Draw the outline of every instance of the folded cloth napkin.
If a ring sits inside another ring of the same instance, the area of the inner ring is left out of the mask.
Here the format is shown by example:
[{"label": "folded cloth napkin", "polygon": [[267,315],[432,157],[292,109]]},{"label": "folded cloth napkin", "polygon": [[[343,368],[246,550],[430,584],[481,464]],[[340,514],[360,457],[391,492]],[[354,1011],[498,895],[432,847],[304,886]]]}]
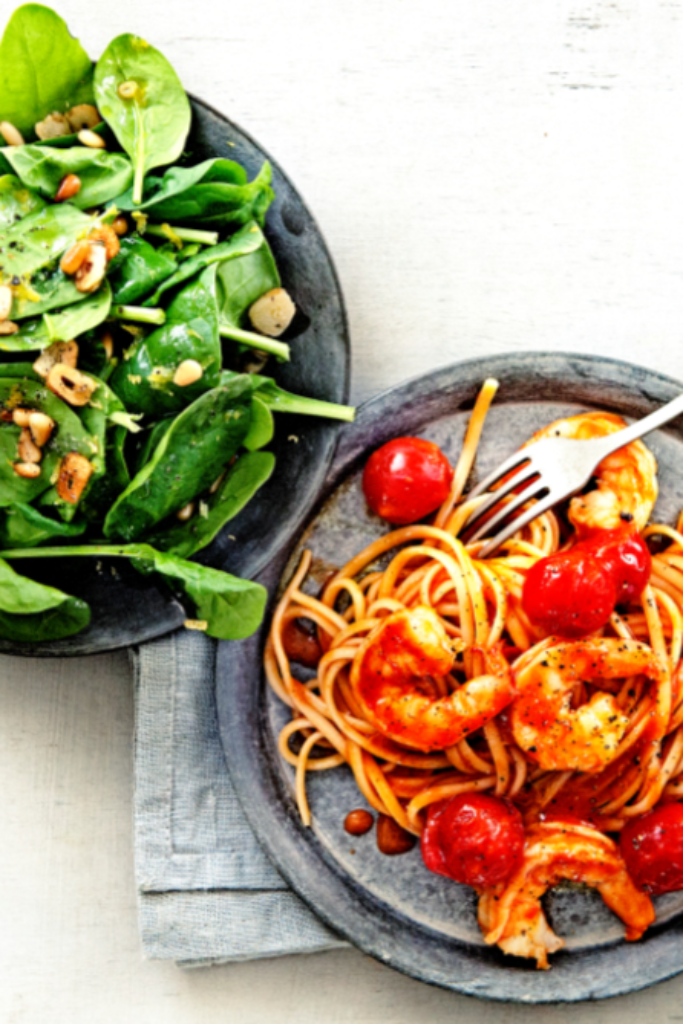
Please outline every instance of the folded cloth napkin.
[{"label": "folded cloth napkin", "polygon": [[258,844],[242,812],[228,774],[219,735],[215,698],[216,642],[200,633],[181,630],[132,652],[135,681],[136,717],[135,777],[135,860],[142,945],[145,957],[175,959],[181,966],[189,967],[343,947],[347,944],[330,932],[285,884]]}]

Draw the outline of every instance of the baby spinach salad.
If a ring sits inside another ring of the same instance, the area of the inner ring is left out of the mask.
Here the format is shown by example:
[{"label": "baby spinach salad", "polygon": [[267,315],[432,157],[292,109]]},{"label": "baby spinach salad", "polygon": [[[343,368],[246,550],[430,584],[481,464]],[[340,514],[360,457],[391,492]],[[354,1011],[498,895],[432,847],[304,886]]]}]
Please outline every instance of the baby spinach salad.
[{"label": "baby spinach salad", "polygon": [[56,12],[34,3],[15,10],[0,41],[0,255],[0,638],[32,642],[61,639],[84,629],[91,619],[85,601],[19,574],[12,563],[51,558],[120,558],[169,585],[188,603],[188,625],[223,639],[245,638],[259,626],[267,597],[262,586],[191,561],[250,500],[275,470],[275,456],[267,450],[282,412],[352,420],[353,409],[286,392],[264,368],[267,360],[289,360],[286,332],[297,308],[284,288],[263,226],[274,195],[267,161],[251,181],[241,164],[220,157],[195,164],[186,149],[192,109],[176,73],[159,50],[132,34],[114,38],[95,66]]}]

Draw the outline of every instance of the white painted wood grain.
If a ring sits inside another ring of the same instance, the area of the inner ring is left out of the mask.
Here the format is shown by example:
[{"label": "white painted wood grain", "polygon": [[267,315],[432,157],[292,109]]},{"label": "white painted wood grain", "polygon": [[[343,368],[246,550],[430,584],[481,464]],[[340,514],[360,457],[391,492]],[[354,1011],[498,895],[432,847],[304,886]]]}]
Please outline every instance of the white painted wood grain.
[{"label": "white painted wood grain", "polygon": [[[277,0],[225,5],[202,0],[119,0],[115,4],[54,0],[94,56],[120,31],[137,31],[167,52],[187,88],[225,111],[275,154],[309,201],[334,254],[348,304],[354,352],[354,398],[360,401],[391,383],[452,360],[503,351],[562,349],[624,357],[683,378],[683,5],[677,0],[480,0],[468,4],[445,0]],[[132,863],[132,690],[124,655],[70,662],[0,660],[0,758],[2,842],[0,849],[0,1020],[5,1024],[195,1024],[268,1022],[386,1024],[430,1022],[620,1022],[681,1020],[682,978],[628,998],[578,1008],[524,1009],[486,1004],[426,988],[352,952],[240,965],[186,974],[169,964],[142,963],[138,952]],[[3,0],[0,22],[14,5]]]}]

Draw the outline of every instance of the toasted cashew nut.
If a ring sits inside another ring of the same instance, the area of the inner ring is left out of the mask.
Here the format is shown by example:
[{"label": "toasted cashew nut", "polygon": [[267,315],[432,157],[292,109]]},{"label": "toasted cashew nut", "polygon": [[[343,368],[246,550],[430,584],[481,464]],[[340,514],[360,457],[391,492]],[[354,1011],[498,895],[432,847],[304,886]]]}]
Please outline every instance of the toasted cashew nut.
[{"label": "toasted cashew nut", "polygon": [[92,242],[100,242],[104,244],[106,253],[107,260],[111,260],[118,254],[120,247],[118,236],[113,227],[105,224],[91,231],[87,239]]},{"label": "toasted cashew nut", "polygon": [[19,332],[19,327],[16,323],[9,320],[0,321],[0,336],[6,336],[15,334]]},{"label": "toasted cashew nut", "polygon": [[28,415],[28,426],[32,438],[35,443],[40,449],[46,444],[50,437],[55,426],[55,422],[47,414],[36,411],[30,411]]},{"label": "toasted cashew nut", "polygon": [[296,312],[296,306],[284,288],[276,288],[267,292],[254,302],[249,310],[249,317],[253,326],[258,332],[271,337],[278,337],[284,332],[291,322]]},{"label": "toasted cashew nut", "polygon": [[103,120],[96,107],[90,104],[79,104],[67,111],[65,116],[69,123],[72,132],[77,133],[84,129],[91,129],[97,126]]},{"label": "toasted cashew nut", "polygon": [[40,140],[47,140],[66,136],[72,134],[72,129],[66,117],[62,114],[58,112],[53,112],[40,122],[36,123],[35,128],[36,134]]},{"label": "toasted cashew nut", "polygon": [[104,138],[96,133],[88,129],[83,129],[78,132],[78,140],[86,147],[98,149],[106,149],[106,142]]},{"label": "toasted cashew nut", "polygon": [[53,367],[59,363],[71,368],[76,368],[79,351],[77,342],[71,341],[66,342],[55,342],[43,351],[33,365],[34,372],[40,376],[46,378]]},{"label": "toasted cashew nut", "polygon": [[31,410],[26,408],[16,407],[11,411],[11,419],[14,424],[23,428],[29,426],[29,418],[31,414]]},{"label": "toasted cashew nut", "polygon": [[85,376],[76,369],[58,363],[54,365],[48,374],[46,382],[48,388],[55,394],[71,405],[80,407],[87,404],[98,385],[92,378]]},{"label": "toasted cashew nut", "polygon": [[39,465],[35,463],[14,463],[13,468],[15,473],[22,478],[31,479],[37,478],[41,474],[41,469]]},{"label": "toasted cashew nut", "polygon": [[180,363],[176,369],[173,378],[173,382],[176,386],[183,387],[191,385],[202,378],[203,374],[203,369],[200,363],[196,360],[188,359]]},{"label": "toasted cashew nut", "polygon": [[24,138],[17,128],[9,122],[5,121],[0,121],[0,134],[8,146],[19,146],[24,145]]},{"label": "toasted cashew nut", "polygon": [[13,300],[13,293],[10,287],[6,285],[0,285],[0,322],[8,320],[11,311]]},{"label": "toasted cashew nut", "polygon": [[21,430],[18,446],[18,454],[21,461],[25,463],[39,463],[42,458],[42,451],[33,441],[30,430],[26,427]]},{"label": "toasted cashew nut", "polygon": [[69,172],[61,181],[54,199],[55,202],[62,202],[72,198],[77,195],[81,188],[81,179],[76,175]]},{"label": "toasted cashew nut", "polygon": [[70,504],[77,504],[84,490],[93,471],[92,465],[88,459],[80,454],[72,452],[66,455],[59,464],[59,474],[56,486],[58,496]]},{"label": "toasted cashew nut", "polygon": [[95,291],[101,283],[106,271],[107,257],[105,244],[99,241],[90,241],[88,254],[76,273],[75,278],[76,287],[80,292],[89,293]]}]

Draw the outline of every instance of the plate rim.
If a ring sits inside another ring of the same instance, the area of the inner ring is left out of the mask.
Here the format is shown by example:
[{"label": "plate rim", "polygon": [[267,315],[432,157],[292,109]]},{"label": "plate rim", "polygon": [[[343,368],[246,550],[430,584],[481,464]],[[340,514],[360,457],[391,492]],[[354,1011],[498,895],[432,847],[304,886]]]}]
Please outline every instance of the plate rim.
[{"label": "plate rim", "polygon": [[[267,726],[260,656],[277,584],[301,536],[301,529],[260,578],[272,592],[264,626],[256,636],[239,644],[219,644],[216,677],[216,691],[220,731],[229,772],[245,814],[261,845],[296,893],[332,929],[368,955],[416,979],[463,994],[491,1000],[527,1004],[569,1003],[607,998],[640,990],[683,971],[683,914],[653,928],[637,943],[618,942],[586,951],[559,953],[550,971],[540,972],[519,966],[509,967],[500,952],[455,941],[411,920],[363,888],[334,861],[310,829],[303,828],[289,794],[283,790]],[[364,428],[380,416],[386,403],[437,380],[442,391],[450,374],[476,372],[479,383],[505,369],[530,361],[548,371],[554,364],[570,363],[580,376],[595,383],[625,388],[618,375],[641,379],[640,398],[655,405],[683,391],[683,384],[665,374],[621,360],[587,354],[530,351],[468,359],[446,365],[387,388],[359,407],[356,422],[344,430],[324,487],[303,529],[316,519],[326,499],[358,463],[367,449],[357,442]],[[397,920],[406,924],[406,935],[396,934]],[[421,950],[411,943],[411,930],[419,935]]]}]

